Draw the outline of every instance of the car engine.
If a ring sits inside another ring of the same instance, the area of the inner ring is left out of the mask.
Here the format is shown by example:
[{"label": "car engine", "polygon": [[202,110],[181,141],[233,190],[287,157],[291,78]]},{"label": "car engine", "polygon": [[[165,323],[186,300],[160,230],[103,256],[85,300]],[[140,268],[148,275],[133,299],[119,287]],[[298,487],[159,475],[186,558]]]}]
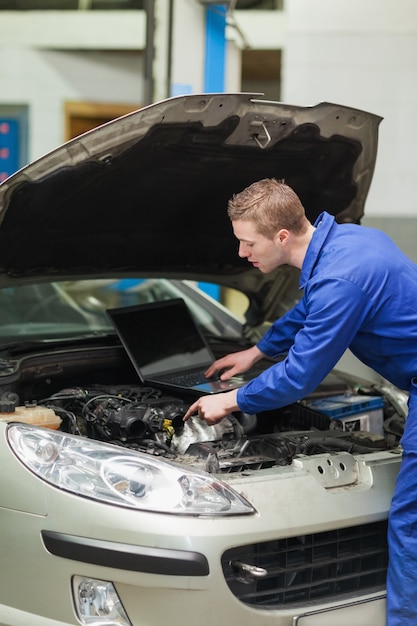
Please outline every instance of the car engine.
[{"label": "car engine", "polygon": [[[296,456],[341,451],[361,454],[389,448],[397,444],[403,422],[392,407],[386,406],[377,413],[381,420],[379,433],[362,429],[363,416],[368,418],[373,412],[359,414],[344,420],[334,419],[312,407],[314,403],[302,402],[275,411],[257,415],[231,414],[212,427],[195,417],[184,423],[183,417],[190,403],[154,388],[137,385],[96,385],[89,387],[64,388],[39,401],[39,405],[52,410],[59,419],[59,428],[69,433],[125,447],[213,473],[227,473],[261,469],[277,465],[289,465]],[[19,402],[18,396],[2,398],[2,402]],[[355,400],[362,400],[358,395]],[[381,397],[374,397],[382,402]]]}]

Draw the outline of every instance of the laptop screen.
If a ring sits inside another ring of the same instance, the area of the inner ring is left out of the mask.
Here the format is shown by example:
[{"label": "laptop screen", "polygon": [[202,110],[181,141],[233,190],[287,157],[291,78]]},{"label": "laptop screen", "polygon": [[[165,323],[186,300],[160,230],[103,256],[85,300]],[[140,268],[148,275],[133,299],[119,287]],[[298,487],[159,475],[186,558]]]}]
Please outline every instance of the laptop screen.
[{"label": "laptop screen", "polygon": [[183,299],[168,300],[107,310],[108,315],[133,363],[143,379],[159,374],[198,367],[207,367],[214,359],[210,350],[198,329]]}]

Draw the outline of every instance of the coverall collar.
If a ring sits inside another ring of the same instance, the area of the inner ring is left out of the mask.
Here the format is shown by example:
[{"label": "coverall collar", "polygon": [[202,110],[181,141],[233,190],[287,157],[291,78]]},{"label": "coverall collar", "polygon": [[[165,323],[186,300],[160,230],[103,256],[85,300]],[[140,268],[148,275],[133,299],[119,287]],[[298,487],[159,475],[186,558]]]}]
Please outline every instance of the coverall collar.
[{"label": "coverall collar", "polygon": [[311,277],[318,257],[330,231],[334,227],[335,223],[334,217],[326,212],[322,212],[314,223],[316,229],[308,246],[305,258],[302,267],[300,279],[300,289],[303,289],[308,281]]}]

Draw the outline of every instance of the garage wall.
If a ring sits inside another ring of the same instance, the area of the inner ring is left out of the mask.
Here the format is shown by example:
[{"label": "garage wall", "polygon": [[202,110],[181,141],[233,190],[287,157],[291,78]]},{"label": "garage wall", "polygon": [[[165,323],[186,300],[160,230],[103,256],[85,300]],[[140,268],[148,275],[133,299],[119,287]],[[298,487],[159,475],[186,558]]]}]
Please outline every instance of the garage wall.
[{"label": "garage wall", "polygon": [[[388,217],[371,215],[364,218],[362,222],[364,225],[380,229],[388,234],[403,251],[403,252],[417,264],[417,247],[416,243],[417,235],[417,217]],[[395,206],[393,212],[395,215]]]},{"label": "garage wall", "polygon": [[[378,161],[368,201],[365,223],[385,229],[417,261],[417,248],[414,244],[414,234],[417,229],[417,196],[414,190],[415,166],[414,152],[417,141],[417,126],[413,124],[417,101],[417,2],[409,0],[286,0],[283,12],[248,11],[236,16],[236,26],[228,28],[227,90],[238,91],[241,63],[240,49],[246,40],[252,50],[282,50],[280,99],[291,103],[310,104],[325,100],[347,104],[372,111],[384,117],[380,130]],[[29,160],[33,160],[60,144],[64,137],[64,101],[87,101],[142,105],[144,95],[144,45],[145,37],[143,11],[130,16],[124,12],[108,15],[71,12],[62,21],[62,13],[41,15],[36,12],[2,13],[0,35],[0,105],[27,105],[29,110]],[[177,20],[173,35],[176,51],[171,81],[178,85],[190,85],[194,93],[201,86],[203,78],[198,72],[203,41],[202,5],[194,0],[176,0]],[[164,43],[167,38],[161,15],[157,13],[157,29]],[[156,60],[163,61],[166,51],[161,53],[161,41],[157,41],[159,53]],[[162,85],[159,92],[165,97],[166,85]],[[6,21],[19,18],[19,25]],[[166,9],[167,2],[157,5]]]},{"label": "garage wall", "polygon": [[59,145],[64,139],[64,101],[89,101],[118,103],[140,105],[143,94],[143,57],[139,52],[125,53],[105,52],[36,50],[25,48],[1,47],[0,52],[0,67],[9,69],[0,71],[0,104],[29,105],[29,149],[28,160],[31,161]]},{"label": "garage wall", "polygon": [[[64,108],[66,100],[141,106],[145,103],[145,65],[146,21],[144,11],[0,11],[0,105],[27,105],[29,110],[29,149],[28,160],[32,161],[59,145],[65,139]],[[178,93],[198,93],[203,91],[204,77],[205,24],[205,7],[195,0],[178,0],[174,1],[173,26],[171,33],[166,22],[169,14],[167,0],[160,0],[156,3],[155,24],[155,58],[154,62],[155,84],[154,88],[156,100]],[[240,91],[240,50],[230,41],[226,72],[227,90]],[[171,85],[167,84],[166,78],[169,36],[173,43]]]},{"label": "garage wall", "polygon": [[[367,205],[368,221],[393,230],[392,218],[417,218],[417,208],[415,151],[417,143],[417,125],[413,122],[417,105],[417,3],[413,0],[328,0],[286,0],[286,37],[282,73],[283,77],[282,92],[284,100],[304,104],[310,104],[324,100],[342,103],[371,111],[384,117],[381,124],[377,165]],[[404,220],[404,229],[412,228],[417,232],[417,222]],[[401,239],[403,235],[396,227],[395,236]]]}]

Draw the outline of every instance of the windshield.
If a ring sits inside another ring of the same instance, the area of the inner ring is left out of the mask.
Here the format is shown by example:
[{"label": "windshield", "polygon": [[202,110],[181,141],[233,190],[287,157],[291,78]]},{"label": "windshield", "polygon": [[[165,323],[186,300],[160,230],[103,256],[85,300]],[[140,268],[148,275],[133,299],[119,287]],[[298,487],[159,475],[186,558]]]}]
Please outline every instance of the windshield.
[{"label": "windshield", "polygon": [[0,344],[23,340],[52,340],[60,338],[107,332],[114,332],[106,314],[106,309],[182,297],[189,307],[192,314],[204,333],[217,337],[239,337],[242,333],[242,320],[198,287],[197,283],[190,281],[159,279],[106,279],[67,281],[7,287],[0,290]]}]

